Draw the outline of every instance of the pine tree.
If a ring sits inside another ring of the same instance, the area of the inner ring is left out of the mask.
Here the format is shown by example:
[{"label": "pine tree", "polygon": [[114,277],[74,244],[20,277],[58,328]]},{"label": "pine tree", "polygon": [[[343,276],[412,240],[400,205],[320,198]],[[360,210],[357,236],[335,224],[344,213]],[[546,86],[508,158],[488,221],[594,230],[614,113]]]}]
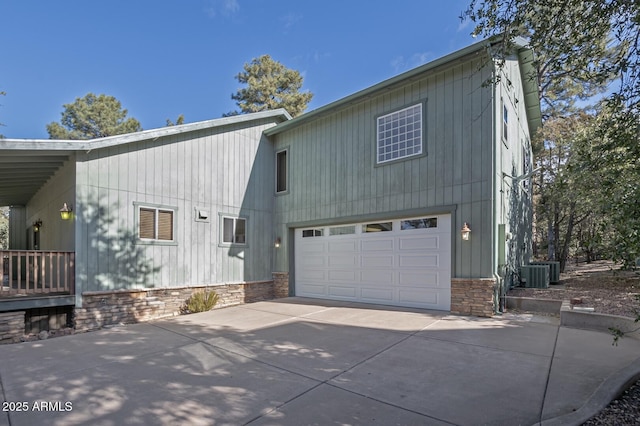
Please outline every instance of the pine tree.
[{"label": "pine tree", "polygon": [[82,98],[76,98],[74,103],[63,105],[64,109],[60,123],[53,122],[46,126],[51,139],[84,140],[137,132],[142,130],[140,123],[135,118],[127,117],[128,111],[122,108],[121,104],[116,98],[102,94],[97,96],[92,93],[89,93]]},{"label": "pine tree", "polygon": [[244,71],[236,75],[236,80],[248,86],[238,90],[232,97],[240,109],[240,112],[234,111],[224,115],[231,116],[240,113],[247,113],[284,108],[294,117],[303,113],[314,95],[309,92],[301,92],[303,78],[298,71],[286,68],[283,64],[274,60],[268,55],[263,55],[244,65]]}]

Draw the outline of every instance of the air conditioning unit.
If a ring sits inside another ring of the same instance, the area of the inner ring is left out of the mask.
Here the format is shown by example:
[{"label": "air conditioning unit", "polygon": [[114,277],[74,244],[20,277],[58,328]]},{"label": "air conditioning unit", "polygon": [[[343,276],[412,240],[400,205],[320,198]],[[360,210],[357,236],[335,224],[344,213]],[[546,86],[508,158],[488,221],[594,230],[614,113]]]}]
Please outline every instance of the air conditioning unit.
[{"label": "air conditioning unit", "polygon": [[560,279],[560,262],[556,261],[538,261],[534,262],[530,262],[530,265],[549,265],[550,269],[550,283],[559,283]]},{"label": "air conditioning unit", "polygon": [[520,279],[523,284],[525,288],[548,288],[550,280],[550,269],[549,265],[525,265],[520,267]]}]

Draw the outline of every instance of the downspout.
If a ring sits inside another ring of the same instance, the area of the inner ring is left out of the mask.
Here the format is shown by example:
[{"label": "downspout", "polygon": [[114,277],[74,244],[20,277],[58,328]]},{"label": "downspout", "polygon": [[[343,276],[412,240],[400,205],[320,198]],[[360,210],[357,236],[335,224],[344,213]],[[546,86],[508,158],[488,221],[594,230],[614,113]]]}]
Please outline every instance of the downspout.
[{"label": "downspout", "polygon": [[497,264],[498,238],[498,215],[501,211],[498,205],[501,201],[501,188],[498,184],[503,180],[497,178],[497,170],[500,160],[498,149],[501,148],[501,143],[496,143],[496,137],[497,115],[497,90],[498,86],[497,77],[497,67],[489,45],[486,49],[492,64],[493,88],[491,93],[492,119],[491,133],[493,161],[491,173],[493,188],[493,206],[491,230],[492,240],[491,263],[493,271],[492,272],[495,281],[494,294],[494,313],[499,315],[504,312],[503,283],[503,278],[499,270],[500,266]]}]

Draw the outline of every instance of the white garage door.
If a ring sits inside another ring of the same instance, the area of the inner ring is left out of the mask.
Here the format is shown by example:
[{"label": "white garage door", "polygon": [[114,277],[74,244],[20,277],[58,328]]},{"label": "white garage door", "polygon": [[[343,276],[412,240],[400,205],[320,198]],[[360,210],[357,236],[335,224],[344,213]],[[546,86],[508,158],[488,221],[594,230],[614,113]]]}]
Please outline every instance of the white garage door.
[{"label": "white garage door", "polygon": [[439,215],[404,219],[358,223],[338,226],[298,228],[295,232],[295,290],[297,296],[333,299],[442,310],[450,310],[451,232],[451,215]]}]

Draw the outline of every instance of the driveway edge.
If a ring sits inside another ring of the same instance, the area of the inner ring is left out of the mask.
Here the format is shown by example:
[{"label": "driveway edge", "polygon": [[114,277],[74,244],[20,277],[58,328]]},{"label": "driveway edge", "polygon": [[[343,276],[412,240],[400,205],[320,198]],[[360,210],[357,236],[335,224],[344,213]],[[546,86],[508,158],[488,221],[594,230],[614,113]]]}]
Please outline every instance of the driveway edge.
[{"label": "driveway edge", "polygon": [[637,381],[640,380],[640,357],[629,365],[619,370],[608,377],[579,409],[574,412],[546,420],[536,424],[542,426],[553,426],[580,425],[596,415],[610,404],[614,400]]}]

